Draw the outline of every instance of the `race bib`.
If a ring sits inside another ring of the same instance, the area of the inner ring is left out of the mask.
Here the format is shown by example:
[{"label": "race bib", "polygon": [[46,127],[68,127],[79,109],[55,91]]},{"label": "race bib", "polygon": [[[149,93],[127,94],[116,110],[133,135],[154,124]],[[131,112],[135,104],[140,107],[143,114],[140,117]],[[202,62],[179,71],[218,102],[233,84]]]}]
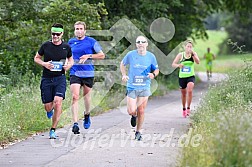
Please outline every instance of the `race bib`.
[{"label": "race bib", "polygon": [[51,62],[54,66],[53,70],[52,68],[51,71],[61,71],[63,66],[63,62],[53,61]]},{"label": "race bib", "polygon": [[145,77],[147,76],[134,76],[133,81],[133,85],[146,85],[146,82],[145,82],[147,78]]},{"label": "race bib", "polygon": [[191,67],[188,67],[184,66],[181,70],[182,73],[190,73],[191,71]]}]

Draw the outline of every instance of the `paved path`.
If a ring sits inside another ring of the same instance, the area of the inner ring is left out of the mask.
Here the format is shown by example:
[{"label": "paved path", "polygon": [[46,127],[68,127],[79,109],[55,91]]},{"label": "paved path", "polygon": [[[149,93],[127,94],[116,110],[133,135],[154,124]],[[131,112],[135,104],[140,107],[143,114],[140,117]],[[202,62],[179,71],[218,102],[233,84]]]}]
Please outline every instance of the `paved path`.
[{"label": "paved path", "polygon": [[[56,166],[69,167],[67,166],[82,167],[136,167],[143,166],[147,167],[160,166],[175,166],[179,164],[180,151],[182,150],[181,139],[187,139],[186,136],[190,135],[189,118],[182,118],[181,108],[180,93],[179,90],[170,92],[164,96],[151,98],[147,106],[143,128],[143,141],[134,141],[134,130],[130,125],[130,117],[127,115],[125,106],[94,117],[92,117],[92,124],[90,129],[85,130],[81,126],[81,134],[77,135],[72,134],[70,124],[61,129],[57,129],[58,139],[49,141],[47,132],[31,137],[26,140],[8,147],[0,151],[0,166]],[[195,109],[203,95],[207,90],[208,84],[203,82],[195,86],[193,98],[192,110]],[[213,83],[221,78],[225,78],[225,75],[214,75],[212,80],[207,83]],[[199,72],[199,75],[204,82],[204,74]]]}]

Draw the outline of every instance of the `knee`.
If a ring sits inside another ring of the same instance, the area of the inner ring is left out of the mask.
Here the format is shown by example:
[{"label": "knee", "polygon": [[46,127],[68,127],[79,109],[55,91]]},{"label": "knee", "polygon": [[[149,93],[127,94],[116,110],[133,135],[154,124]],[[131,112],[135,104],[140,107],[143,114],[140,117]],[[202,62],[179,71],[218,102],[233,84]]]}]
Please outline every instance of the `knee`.
[{"label": "knee", "polygon": [[190,94],[191,95],[193,91],[194,90],[190,89],[188,90],[188,94]]},{"label": "knee", "polygon": [[182,92],[181,96],[184,97],[186,97],[187,92],[186,94],[186,92]]},{"label": "knee", "polygon": [[60,99],[56,99],[55,98],[54,103],[55,108],[61,107],[62,103],[62,100]]},{"label": "knee", "polygon": [[131,115],[135,115],[135,111],[130,109],[128,109],[128,114]]},{"label": "knee", "polygon": [[79,99],[79,94],[73,94],[72,97],[73,102],[74,101],[78,101]]},{"label": "knee", "polygon": [[137,111],[139,115],[144,115],[144,109],[142,108],[138,108],[138,111]]}]

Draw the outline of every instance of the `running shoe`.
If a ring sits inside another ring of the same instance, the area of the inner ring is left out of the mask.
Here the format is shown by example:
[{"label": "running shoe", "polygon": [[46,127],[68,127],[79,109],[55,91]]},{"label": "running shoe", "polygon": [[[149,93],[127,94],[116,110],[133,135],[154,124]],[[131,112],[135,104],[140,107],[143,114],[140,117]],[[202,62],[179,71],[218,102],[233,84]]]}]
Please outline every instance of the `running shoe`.
[{"label": "running shoe", "polygon": [[183,111],[183,117],[186,118],[187,114],[187,110],[183,110],[182,113]]},{"label": "running shoe", "polygon": [[139,141],[143,140],[142,139],[141,133],[137,131],[135,133],[135,139]]},{"label": "running shoe", "polygon": [[56,135],[54,130],[50,130],[49,134],[49,138],[52,139],[56,139]]},{"label": "running shoe", "polygon": [[79,130],[78,123],[74,123],[73,127],[72,128],[72,132],[75,134],[80,134]]},{"label": "running shoe", "polygon": [[191,115],[190,114],[190,109],[187,109],[187,116]]},{"label": "running shoe", "polygon": [[52,111],[47,112],[47,116],[49,120],[50,119],[52,118],[54,113],[54,109],[50,110]]},{"label": "running shoe", "polygon": [[85,129],[88,129],[90,126],[91,125],[90,114],[86,115],[84,115],[83,125]]},{"label": "running shoe", "polygon": [[132,114],[131,121],[131,126],[133,127],[137,126],[136,125],[137,116],[133,116]]}]

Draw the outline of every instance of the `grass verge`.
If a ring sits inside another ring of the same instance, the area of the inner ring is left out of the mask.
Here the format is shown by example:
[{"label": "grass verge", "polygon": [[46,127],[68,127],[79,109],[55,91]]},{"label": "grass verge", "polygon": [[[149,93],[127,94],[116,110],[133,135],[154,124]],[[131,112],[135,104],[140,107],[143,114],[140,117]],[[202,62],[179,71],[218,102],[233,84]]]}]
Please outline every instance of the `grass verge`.
[{"label": "grass verge", "polygon": [[241,166],[251,166],[252,162],[252,125],[251,121],[252,113],[252,88],[252,78],[251,63],[248,63],[245,68],[232,73],[228,81],[219,84],[212,87],[208,92],[197,109],[196,113],[192,117],[194,132],[192,136],[198,134],[202,135],[203,140],[198,147],[193,147],[191,146],[183,148],[183,157],[181,161],[181,166],[205,167],[209,166],[213,167],[218,166],[222,167],[225,166],[229,167],[230,166],[236,167]]}]

